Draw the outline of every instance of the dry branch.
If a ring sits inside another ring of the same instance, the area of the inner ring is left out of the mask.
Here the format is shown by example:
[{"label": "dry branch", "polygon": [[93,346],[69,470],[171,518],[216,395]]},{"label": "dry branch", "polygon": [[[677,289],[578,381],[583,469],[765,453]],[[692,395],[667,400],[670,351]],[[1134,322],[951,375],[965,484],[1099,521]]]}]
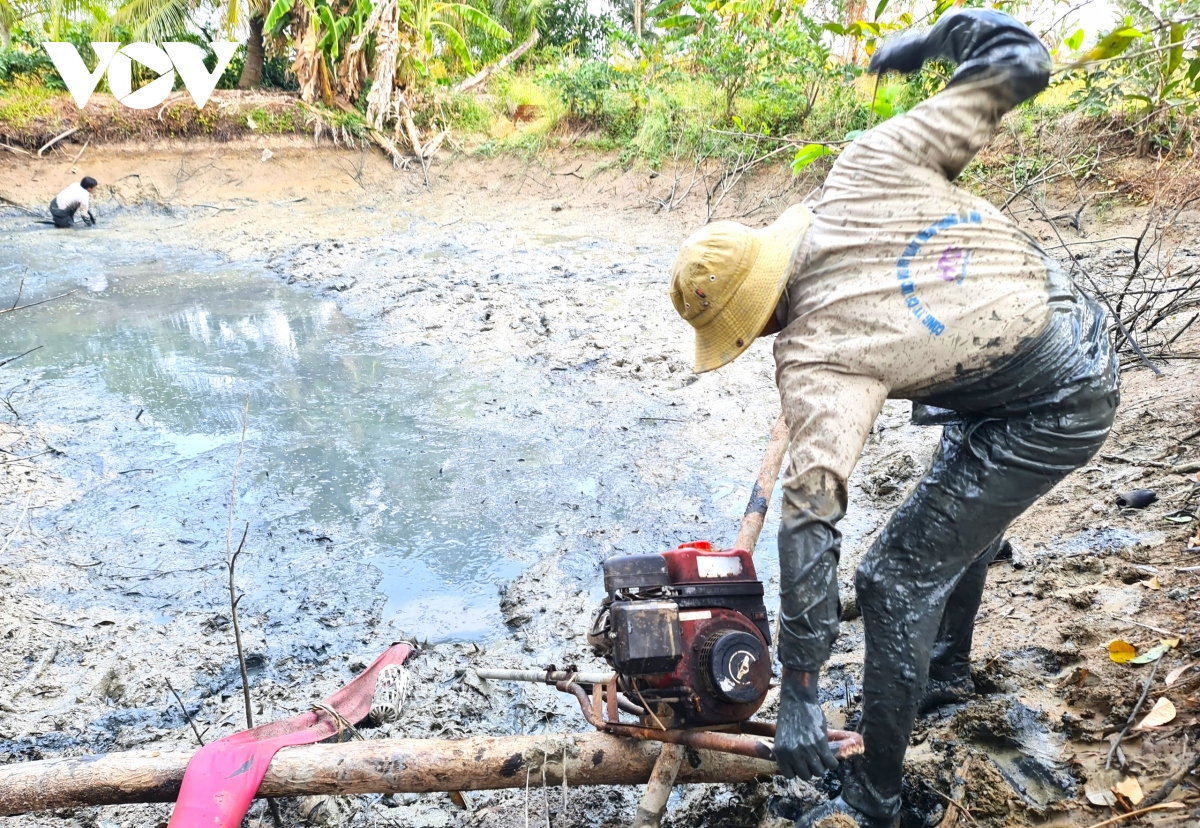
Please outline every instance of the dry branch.
[{"label": "dry branch", "polygon": [[228,588],[235,642],[241,677],[247,729],[254,728],[248,680],[248,674],[240,630],[238,607],[242,596],[237,594],[235,583],[235,573],[236,563],[243,550],[248,532],[249,522],[245,523],[243,534],[235,552],[231,545],[233,522],[237,491],[237,481],[244,450],[250,400],[247,394],[243,413],[242,428],[237,457],[233,471],[232,478],[226,538],[226,557],[225,561],[228,577]]},{"label": "dry branch", "polygon": [[[647,781],[661,749],[660,743],[633,740],[600,733],[476,738],[454,740],[389,739],[294,747],[280,750],[268,769],[258,795],[271,797],[319,794],[414,793],[522,788],[528,774],[545,775],[548,784],[560,785],[565,775],[571,786],[640,784]],[[62,758],[0,766],[0,815],[5,816],[54,808],[173,801],[192,753],[143,750],[87,757]],[[743,782],[769,778],[776,770],[773,763],[728,754],[689,750],[677,780],[682,783]]]},{"label": "dry branch", "polygon": [[535,28],[527,39],[515,49],[504,56],[494,64],[485,67],[477,73],[461,82],[454,87],[455,92],[465,92],[484,82],[494,71],[506,68],[521,57],[537,43],[540,37],[539,31]]},{"label": "dry branch", "polygon": [[74,127],[63,132],[57,135],[52,138],[38,150],[37,155],[38,157],[42,157],[46,150],[51,148],[60,141],[68,137],[78,131],[78,127]]}]

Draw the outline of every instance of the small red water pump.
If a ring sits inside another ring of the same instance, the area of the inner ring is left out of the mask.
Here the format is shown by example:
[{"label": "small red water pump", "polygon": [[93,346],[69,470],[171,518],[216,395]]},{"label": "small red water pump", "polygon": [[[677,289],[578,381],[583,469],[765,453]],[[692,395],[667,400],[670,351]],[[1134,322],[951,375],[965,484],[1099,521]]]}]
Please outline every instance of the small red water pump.
[{"label": "small red water pump", "polygon": [[661,554],[617,556],[603,562],[606,597],[593,621],[588,638],[593,647],[616,669],[622,692],[632,701],[650,705],[667,704],[681,723],[694,726],[736,723],[749,719],[763,703],[771,680],[770,636],[762,584],[757,578],[750,552],[743,550],[715,551],[707,541],[695,541]]}]

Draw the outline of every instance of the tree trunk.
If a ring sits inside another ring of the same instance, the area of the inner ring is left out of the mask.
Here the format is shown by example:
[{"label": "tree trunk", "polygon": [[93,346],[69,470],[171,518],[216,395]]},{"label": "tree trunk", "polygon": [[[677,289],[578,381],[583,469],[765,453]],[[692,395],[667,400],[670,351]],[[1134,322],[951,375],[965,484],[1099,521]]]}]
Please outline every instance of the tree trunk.
[{"label": "tree trunk", "polygon": [[[594,733],[472,738],[454,740],[387,739],[283,748],[270,763],[258,795],[273,797],[317,794],[414,793],[522,788],[528,784],[561,786],[564,772],[569,786],[642,784],[648,780],[662,747],[661,743]],[[14,763],[0,766],[0,816],[66,807],[174,801],[191,752],[144,750],[121,753]],[[767,779],[776,771],[774,763],[735,755],[687,748],[677,782],[744,782]]]},{"label": "tree trunk", "polygon": [[7,25],[4,21],[0,20],[0,49],[6,49],[10,47],[11,43],[11,33]]},{"label": "tree trunk", "polygon": [[262,86],[265,56],[264,39],[264,17],[260,15],[254,15],[250,21],[250,33],[247,41],[245,59],[238,83],[238,89],[256,89]]}]

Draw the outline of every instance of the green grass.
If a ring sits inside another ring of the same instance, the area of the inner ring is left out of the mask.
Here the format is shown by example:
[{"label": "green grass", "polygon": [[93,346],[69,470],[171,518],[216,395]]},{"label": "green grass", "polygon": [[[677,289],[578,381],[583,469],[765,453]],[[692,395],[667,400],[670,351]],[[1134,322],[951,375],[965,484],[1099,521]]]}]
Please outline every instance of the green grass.
[{"label": "green grass", "polygon": [[36,119],[49,119],[55,117],[54,99],[63,93],[53,92],[43,87],[31,85],[13,85],[0,89],[0,124],[14,130],[27,129]]},{"label": "green grass", "polygon": [[[808,112],[806,102],[769,89],[750,89],[736,100],[736,122],[725,119],[723,94],[706,76],[667,71],[647,81],[635,72],[614,71],[611,83],[597,93],[588,95],[582,111],[570,112],[567,94],[579,94],[580,82],[573,82],[567,71],[534,70],[498,72],[489,82],[487,96],[452,96],[438,107],[447,125],[460,137],[475,138],[473,154],[487,157],[508,152],[527,158],[568,137],[574,147],[604,152],[616,151],[623,165],[639,164],[656,170],[671,159],[734,157],[746,144],[737,132],[772,135],[798,132],[815,140],[841,139],[849,131],[869,126],[869,96],[853,84],[832,85]],[[527,117],[534,112],[533,120],[514,120],[515,116]]]},{"label": "green grass", "polygon": [[[256,107],[247,114],[245,119],[247,127],[266,134],[290,134],[303,130],[303,120],[297,106],[284,109],[267,109],[260,107]],[[321,110],[323,120],[328,115],[331,123],[334,116],[346,116],[344,113]],[[362,118],[358,117],[357,122],[361,129]]]}]

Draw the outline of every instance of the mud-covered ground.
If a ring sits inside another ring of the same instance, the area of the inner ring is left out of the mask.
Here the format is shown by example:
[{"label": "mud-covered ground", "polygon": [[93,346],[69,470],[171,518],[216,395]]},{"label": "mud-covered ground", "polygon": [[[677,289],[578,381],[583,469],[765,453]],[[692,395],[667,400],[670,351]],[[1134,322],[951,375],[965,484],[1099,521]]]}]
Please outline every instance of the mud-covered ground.
[{"label": "mud-covered ground", "polygon": [[[381,366],[379,386],[412,399],[410,428],[429,427],[430,457],[369,458],[363,440],[317,419],[332,392],[303,375],[296,394],[315,426],[250,430],[242,462],[236,518],[251,521],[252,539],[238,573],[257,720],[282,718],[331,693],[391,642],[416,634],[431,642],[412,663],[414,692],[399,722],[367,735],[455,736],[583,729],[574,704],[548,688],[479,682],[469,667],[593,663],[582,633],[599,589],[599,562],[610,554],[655,551],[698,537],[730,543],[777,407],[768,345],[758,344],[731,369],[697,377],[689,373],[689,331],[671,309],[664,285],[675,246],[701,219],[701,197],[668,214],[651,209],[670,178],[567,155],[534,164],[471,160],[436,167],[428,190],[417,172],[397,173],[371,153],[317,152],[282,144],[167,150],[90,149],[86,168],[0,158],[0,197],[35,208],[84,172],[101,180],[100,227],[68,238],[74,277],[56,259],[58,238],[15,209],[0,214],[0,287],[11,294],[27,268],[26,296],[39,299],[76,277],[82,293],[0,318],[0,327],[71,309],[50,341],[67,346],[74,331],[125,299],[120,282],[167,272],[192,281],[235,270],[240,302],[257,303],[254,285],[331,308],[340,363],[369,354]],[[163,394],[139,393],[140,373],[115,371],[121,348],[69,364],[43,352],[0,368],[7,406],[0,418],[0,763],[141,747],[184,748],[196,742],[166,683],[178,690],[206,740],[239,728],[241,702],[222,562],[243,398],[273,387],[272,366],[246,369],[196,392],[216,413],[195,427],[214,439],[183,450]],[[963,801],[974,823],[1093,825],[1115,811],[1087,801],[1131,775],[1149,795],[1195,751],[1199,670],[1179,670],[1200,662],[1200,554],[1186,551],[1196,530],[1197,475],[1173,468],[1198,459],[1197,336],[1187,331],[1159,375],[1130,366],[1115,435],[1093,464],[1070,477],[1011,529],[1012,554],[993,565],[973,651],[980,697],[921,719],[910,751],[905,826],[939,824],[957,772],[967,769]],[[908,425],[908,403],[891,402],[881,417],[854,478],[840,574],[847,599],[857,559],[928,460],[938,434]],[[325,804],[313,818],[367,825],[525,825],[525,793],[474,793],[465,812],[444,795],[351,798]],[[410,500],[432,528],[395,541],[413,547],[479,521],[489,550],[403,592],[422,612],[396,612],[393,551],[378,527]],[[773,824],[818,799],[817,787],[779,782],[765,786],[680,788],[668,818],[674,826]],[[319,488],[286,484],[288,441],[325,435],[322,463],[381,481],[344,514],[311,519]],[[1126,773],[1103,774],[1110,735],[1126,723],[1152,668],[1111,662],[1105,645],[1119,637],[1144,652],[1164,638],[1181,641],[1163,656],[1142,712],[1163,696],[1175,704],[1175,719],[1122,742]],[[831,725],[852,720],[861,698],[862,629],[851,608],[822,686]],[[554,826],[628,825],[638,791],[576,789],[547,799]],[[1102,223],[1085,212],[1086,266],[1099,280],[1120,279],[1130,266],[1129,239],[1143,221],[1136,211]],[[723,203],[717,215],[763,224],[805,189],[780,172],[763,174]],[[169,808],[131,805],[10,819],[16,825],[161,825]],[[1175,273],[1200,264],[1195,214],[1179,216],[1164,245]],[[1187,805],[1142,818],[1153,825],[1193,825],[1200,802],[1188,786],[1172,798]],[[1159,500],[1144,510],[1118,509],[1115,496],[1134,487],[1156,490]],[[757,554],[774,589],[774,523],[769,521]],[[388,477],[391,461],[431,470],[421,481]],[[351,385],[351,405],[380,404],[379,394]],[[112,286],[89,283],[89,261],[114,277]],[[303,825],[299,802],[285,805],[285,822]],[[1053,246],[1057,234],[1032,220],[1029,229]],[[164,389],[193,373],[154,378]]]}]

